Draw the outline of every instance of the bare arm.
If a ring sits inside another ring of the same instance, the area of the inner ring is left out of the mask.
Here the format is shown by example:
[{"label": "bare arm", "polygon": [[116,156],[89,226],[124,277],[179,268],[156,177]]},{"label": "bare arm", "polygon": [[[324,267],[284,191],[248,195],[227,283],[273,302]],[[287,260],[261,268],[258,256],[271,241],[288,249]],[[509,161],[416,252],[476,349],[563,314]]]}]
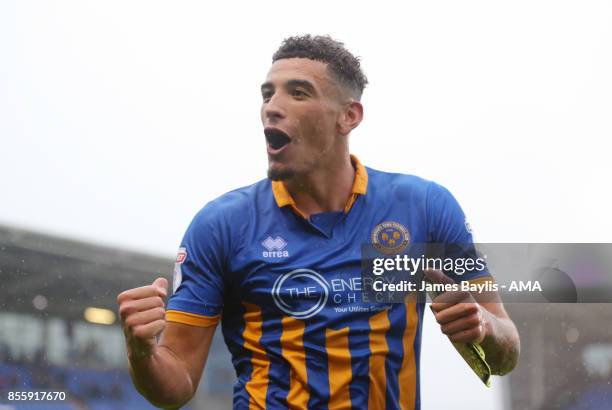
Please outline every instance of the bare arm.
[{"label": "bare arm", "polygon": [[517,329],[505,310],[502,302],[482,302],[478,304],[484,308],[483,313],[485,326],[485,336],[480,346],[485,350],[485,353],[493,374],[502,375],[509,373],[517,364],[520,351],[520,340]]},{"label": "bare arm", "polygon": [[[149,401],[156,406],[165,409],[178,409],[191,399],[195,393],[201,377],[216,327],[198,327],[165,321],[164,301],[167,291],[167,281],[161,277],[151,285],[125,291],[118,296],[119,311],[125,336],[131,377],[137,390]],[[157,335],[161,335],[158,343]]]}]

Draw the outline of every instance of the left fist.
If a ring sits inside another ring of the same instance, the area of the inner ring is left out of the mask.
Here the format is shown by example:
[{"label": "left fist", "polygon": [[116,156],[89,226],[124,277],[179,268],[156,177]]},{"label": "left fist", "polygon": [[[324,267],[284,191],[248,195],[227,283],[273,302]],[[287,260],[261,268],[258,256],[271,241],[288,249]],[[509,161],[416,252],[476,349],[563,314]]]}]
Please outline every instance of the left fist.
[{"label": "left fist", "polygon": [[[482,342],[486,335],[488,311],[478,304],[470,293],[466,291],[449,291],[441,294],[432,301],[431,308],[434,314],[436,321],[440,324],[442,332],[453,342],[478,343]],[[446,284],[454,284],[455,282],[441,271],[429,269],[425,271],[426,280],[431,283]]]}]

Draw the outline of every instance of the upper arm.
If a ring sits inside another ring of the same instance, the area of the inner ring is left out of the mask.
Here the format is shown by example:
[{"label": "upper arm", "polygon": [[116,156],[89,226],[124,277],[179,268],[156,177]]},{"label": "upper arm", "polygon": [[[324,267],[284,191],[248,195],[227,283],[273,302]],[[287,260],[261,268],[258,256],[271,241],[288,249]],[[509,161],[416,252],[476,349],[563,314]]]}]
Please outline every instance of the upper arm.
[{"label": "upper arm", "polygon": [[193,386],[193,393],[195,393],[203,372],[215,331],[216,325],[205,327],[193,326],[175,322],[168,321],[166,327],[161,336],[158,347],[167,349],[169,353],[177,358],[188,372]]},{"label": "upper arm", "polygon": [[223,309],[225,291],[224,274],[229,245],[223,217],[215,204],[209,204],[196,215],[185,233],[174,268],[173,293],[166,306],[166,327],[160,338],[158,346],[175,358],[187,371],[192,383],[192,394],[197,388],[205,365],[216,327]]},{"label": "upper arm", "polygon": [[[167,309],[206,318],[218,318],[222,311],[224,302],[225,286],[224,276],[229,247],[227,235],[225,231],[226,225],[218,211],[212,206],[207,206],[196,215],[184,235],[174,268],[173,293],[168,302]],[[183,320],[173,320],[187,324],[194,324]]]},{"label": "upper arm", "polygon": [[[449,258],[455,261],[453,270],[443,269],[445,273],[456,281],[463,280],[481,280],[491,276],[486,265],[486,261],[480,257],[474,244],[472,232],[461,207],[453,195],[444,187],[431,181],[428,188],[427,199],[427,219],[428,241],[437,245],[431,249],[436,251],[434,256],[441,258]],[[466,265],[470,259],[470,266]]]}]

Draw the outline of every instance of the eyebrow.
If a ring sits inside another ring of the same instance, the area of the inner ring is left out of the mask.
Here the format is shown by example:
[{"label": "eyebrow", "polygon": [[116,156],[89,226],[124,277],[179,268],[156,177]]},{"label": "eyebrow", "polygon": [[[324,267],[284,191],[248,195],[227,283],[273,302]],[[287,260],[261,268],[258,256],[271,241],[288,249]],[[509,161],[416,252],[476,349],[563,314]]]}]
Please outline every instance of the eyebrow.
[{"label": "eyebrow", "polygon": [[264,90],[273,89],[275,88],[271,82],[266,82],[261,85],[261,91],[263,92]]},{"label": "eyebrow", "polygon": [[[301,87],[313,94],[317,94],[316,90],[314,86],[311,82],[306,80],[292,79],[293,80],[288,80],[284,86],[287,88],[292,88]],[[261,85],[261,90],[262,92],[266,90],[275,89],[274,85],[270,82],[266,82]]]}]

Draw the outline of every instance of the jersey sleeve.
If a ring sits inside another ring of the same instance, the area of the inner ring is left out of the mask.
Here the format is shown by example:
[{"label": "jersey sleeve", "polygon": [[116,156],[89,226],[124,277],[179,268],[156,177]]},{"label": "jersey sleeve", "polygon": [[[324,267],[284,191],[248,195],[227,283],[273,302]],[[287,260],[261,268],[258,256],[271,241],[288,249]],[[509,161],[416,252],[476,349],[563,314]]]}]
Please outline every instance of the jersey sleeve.
[{"label": "jersey sleeve", "polygon": [[[444,244],[444,257],[451,258],[458,263],[470,258],[474,260],[478,257],[473,241],[473,237],[470,226],[462,209],[458,202],[446,188],[432,181],[428,191],[427,206],[428,232],[429,243]],[[483,269],[481,264],[477,270],[474,266],[461,267],[453,272],[445,271],[446,274],[456,280],[467,280],[474,282],[492,279],[486,264]]]},{"label": "jersey sleeve", "polygon": [[166,319],[170,321],[203,327],[213,326],[217,323],[222,313],[225,289],[224,283],[225,261],[227,251],[229,247],[227,236],[224,232],[223,220],[213,206],[206,205],[194,218],[187,230],[182,241],[175,264],[173,284],[174,293],[170,298],[167,306]]}]

